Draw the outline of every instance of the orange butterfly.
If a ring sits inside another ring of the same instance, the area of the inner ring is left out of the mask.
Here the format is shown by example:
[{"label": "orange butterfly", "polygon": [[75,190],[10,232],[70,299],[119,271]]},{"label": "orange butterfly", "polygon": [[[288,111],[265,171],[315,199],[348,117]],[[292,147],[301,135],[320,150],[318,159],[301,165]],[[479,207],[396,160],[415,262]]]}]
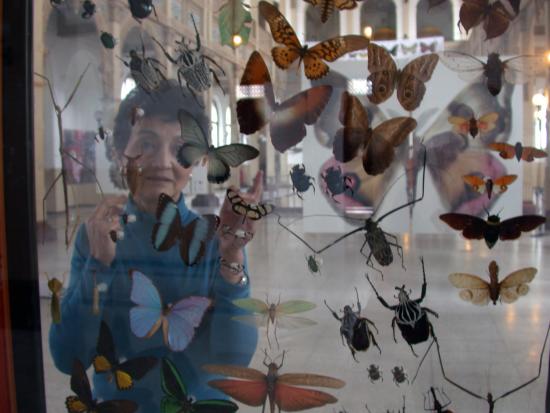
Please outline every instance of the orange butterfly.
[{"label": "orange butterfly", "polygon": [[327,393],[318,390],[297,388],[296,385],[325,387],[330,388],[342,388],[346,383],[333,377],[304,373],[288,373],[279,375],[278,371],[282,367],[285,353],[283,351],[283,358],[278,366],[273,360],[268,365],[267,361],[268,357],[266,353],[263,363],[268,369],[267,375],[256,369],[232,365],[206,365],[202,368],[209,373],[235,377],[243,380],[224,379],[209,381],[209,385],[227,394],[236,400],[250,406],[263,406],[262,413],[269,398],[270,413],[275,413],[277,405],[279,411],[299,411],[313,408],[337,402],[337,398]]},{"label": "orange butterfly", "polygon": [[496,121],[498,120],[498,113],[494,112],[490,112],[477,119],[473,116],[469,118],[458,116],[450,116],[448,120],[454,127],[454,131],[460,134],[466,135],[469,133],[474,139],[479,133],[482,134],[487,133],[494,129],[496,125]]},{"label": "orange butterfly", "polygon": [[350,52],[367,48],[370,42],[366,37],[357,35],[350,35],[335,37],[321,42],[310,48],[301,44],[295,32],[284,16],[282,15],[276,7],[265,1],[260,1],[259,6],[260,13],[266,20],[269,24],[274,41],[285,46],[277,46],[272,49],[272,57],[277,66],[281,69],[288,69],[293,62],[299,59],[299,65],[303,60],[305,76],[311,79],[318,79],[326,75],[329,71],[329,67],[323,60],[330,62],[334,61],[345,54]]},{"label": "orange butterfly", "polygon": [[320,6],[321,16],[321,20],[324,24],[332,14],[335,8],[337,8],[340,10],[348,9],[352,9],[356,8],[358,0],[304,0],[308,3],[314,6]]},{"label": "orange butterfly", "polygon": [[482,177],[475,175],[467,175],[463,177],[464,182],[473,187],[476,192],[482,193],[486,192],[490,200],[493,194],[499,194],[505,192],[510,184],[514,182],[517,178],[517,175],[505,175],[498,178],[493,179],[489,177]]},{"label": "orange butterfly", "polygon": [[275,99],[271,78],[264,60],[258,51],[254,51],[248,61],[240,83],[240,93],[245,96],[237,101],[237,115],[240,127],[240,133],[251,134],[263,128],[266,124],[270,122],[270,134],[273,145],[280,153],[299,143],[307,135],[305,126],[314,124],[323,111],[332,94],[332,87],[327,85],[313,87],[302,92],[279,104]]},{"label": "orange butterfly", "polygon": [[498,151],[500,156],[504,159],[510,159],[514,157],[519,161],[523,160],[527,162],[532,162],[536,158],[540,158],[547,157],[547,153],[544,151],[533,147],[523,146],[521,142],[517,142],[514,146],[506,143],[492,143],[487,146],[494,151]]}]

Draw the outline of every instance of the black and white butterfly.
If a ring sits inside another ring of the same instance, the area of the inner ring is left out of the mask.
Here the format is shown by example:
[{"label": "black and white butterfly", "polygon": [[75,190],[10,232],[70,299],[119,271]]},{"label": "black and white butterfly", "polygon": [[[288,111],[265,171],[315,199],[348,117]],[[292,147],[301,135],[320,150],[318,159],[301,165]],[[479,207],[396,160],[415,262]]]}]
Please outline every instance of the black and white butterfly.
[{"label": "black and white butterfly", "polygon": [[200,161],[202,159],[208,164],[207,177],[208,181],[214,183],[224,183],[230,176],[230,167],[235,167],[239,166],[244,162],[255,158],[259,155],[259,151],[255,148],[249,145],[236,143],[217,147],[210,145],[206,134],[194,117],[185,110],[180,109],[178,113],[178,117],[184,142],[178,151],[177,157],[178,161],[184,168],[188,168]]}]

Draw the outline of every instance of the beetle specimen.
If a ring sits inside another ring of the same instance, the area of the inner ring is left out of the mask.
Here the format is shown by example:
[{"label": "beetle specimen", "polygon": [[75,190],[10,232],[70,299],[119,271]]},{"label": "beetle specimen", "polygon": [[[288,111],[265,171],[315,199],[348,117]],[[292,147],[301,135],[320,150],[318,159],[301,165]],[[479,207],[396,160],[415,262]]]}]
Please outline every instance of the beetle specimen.
[{"label": "beetle specimen", "polygon": [[438,355],[439,362],[443,377],[451,384],[464,392],[477,399],[486,401],[489,406],[489,413],[495,413],[495,403],[499,400],[505,398],[514,393],[531,384],[539,378],[541,373],[542,367],[543,357],[549,334],[550,330],[550,326],[549,324],[544,341],[540,355],[538,371],[537,375],[524,383],[506,392],[495,398],[492,393],[488,392],[486,396],[479,395],[464,387],[447,377],[444,368],[440,350],[439,342],[434,338]]},{"label": "beetle specimen", "polygon": [[120,59],[126,67],[130,69],[131,76],[139,87],[149,94],[153,92],[159,87],[161,82],[166,79],[160,68],[166,68],[157,59],[150,57],[146,57],[145,52],[145,46],[142,39],[142,53],[140,57],[136,50],[132,49],[129,53],[130,57],[129,63],[122,59]]},{"label": "beetle specimen", "polygon": [[304,199],[301,194],[307,191],[311,187],[313,188],[313,192],[315,195],[315,187],[314,185],[315,179],[305,173],[305,166],[302,164],[296,164],[291,168],[290,175],[293,186],[293,192],[295,192],[300,199]]},{"label": "beetle specimen", "polygon": [[427,284],[423,257],[420,258],[422,266],[423,280],[421,296],[415,300],[410,299],[410,289],[408,293],[404,286],[395,288],[398,292],[397,298],[399,302],[398,304],[391,306],[378,293],[367,274],[366,277],[381,304],[395,313],[392,323],[393,337],[396,343],[395,328],[396,323],[401,333],[403,338],[409,345],[413,354],[417,356],[412,346],[425,341],[431,336],[435,338],[433,327],[428,318],[428,312],[438,318],[439,317],[437,313],[427,307],[423,307],[419,304],[424,300],[427,289]]},{"label": "beetle specimen", "polygon": [[348,346],[355,361],[358,362],[355,356],[355,351],[367,351],[371,343],[378,348],[381,354],[381,350],[375,339],[374,335],[369,328],[368,324],[371,324],[378,334],[378,330],[373,322],[365,317],[361,317],[361,305],[359,299],[357,287],[355,288],[357,299],[357,311],[353,311],[352,306],[346,305],[343,310],[343,316],[341,317],[333,310],[329,306],[325,299],[324,303],[332,314],[334,318],[341,323],[340,334],[344,345],[344,337]]},{"label": "beetle specimen", "polygon": [[372,383],[379,380],[383,381],[382,372],[382,371],[379,366],[371,363],[367,369],[367,371],[369,379]]},{"label": "beetle specimen", "polygon": [[200,35],[195,23],[192,13],[191,18],[193,23],[196,35],[196,47],[193,51],[185,42],[183,36],[181,42],[175,41],[178,46],[176,58],[173,58],[166,50],[161,43],[154,38],[153,39],[160,47],[168,60],[172,63],[177,66],[177,75],[180,86],[183,91],[183,82],[185,81],[187,89],[189,90],[199,105],[202,105],[197,98],[195,92],[201,93],[209,89],[212,84],[211,79],[213,78],[224,94],[226,94],[215,71],[208,65],[207,60],[218,68],[225,77],[224,70],[215,60],[201,52],[201,42]]},{"label": "beetle specimen", "polygon": [[314,254],[306,256],[306,257],[308,268],[310,272],[312,275],[321,274],[322,257],[316,257]]},{"label": "beetle specimen", "polygon": [[152,0],[129,0],[129,5],[130,11],[133,17],[140,23],[141,23],[140,19],[148,18],[153,11],[155,15],[158,18],[156,10]]},{"label": "beetle specimen", "polygon": [[[424,410],[439,413],[453,413],[450,409],[443,410],[452,403],[451,401],[444,391],[430,386],[430,390],[424,396]],[[440,402],[437,396],[438,393],[442,401]]]},{"label": "beetle specimen", "polygon": [[354,191],[352,185],[353,182],[351,178],[343,173],[340,166],[336,167],[331,166],[326,170],[324,175],[321,173],[321,177],[325,183],[326,187],[325,189],[325,193],[330,195],[334,201],[334,202],[339,203],[334,197],[343,193],[347,190],[351,190],[350,191],[353,196]]},{"label": "beetle specimen", "polygon": [[95,13],[96,9],[96,5],[90,0],[84,0],[82,7],[83,7],[83,11],[81,15],[82,19],[88,19],[92,17]]},{"label": "beetle specimen", "polygon": [[117,42],[116,38],[110,33],[101,31],[100,40],[103,46],[107,49],[112,49],[116,46]]},{"label": "beetle specimen", "polygon": [[65,280],[65,273],[63,277],[63,282],[54,277],[50,279],[46,272],[46,276],[48,280],[47,284],[48,288],[52,294],[50,308],[52,320],[53,323],[60,323],[62,315],[61,310],[61,306],[60,304],[63,287]]},{"label": "beetle specimen", "polygon": [[283,364],[285,352],[283,352],[281,363],[277,365],[273,359],[267,364],[268,356],[265,350],[265,357],[263,363],[268,369],[267,375],[256,369],[231,365],[206,365],[202,368],[209,373],[236,377],[243,380],[222,379],[209,381],[209,385],[227,394],[237,400],[250,406],[263,406],[262,412],[264,412],[266,403],[269,398],[269,413],[275,413],[276,405],[279,411],[299,411],[322,406],[326,404],[338,402],[337,398],[327,393],[311,389],[303,389],[295,386],[317,386],[329,388],[341,388],[346,384],[341,380],[327,376],[305,373],[288,373],[280,375],[279,371]]},{"label": "beetle specimen", "polygon": [[[383,276],[382,272],[374,267],[373,257],[380,266],[389,266],[393,261],[392,245],[396,250],[401,260],[402,267],[404,268],[403,252],[396,236],[385,232],[379,225],[381,221],[389,216],[422,200],[424,196],[426,160],[426,150],[424,153],[422,180],[422,194],[417,198],[410,201],[387,212],[377,219],[372,218],[377,214],[378,207],[366,221],[364,225],[353,230],[341,236],[324,247],[318,250],[314,249],[311,245],[288,227],[282,224],[280,215],[278,221],[279,224],[298,239],[315,254],[320,254],[346,238],[360,231],[364,231],[365,235],[365,240],[360,248],[360,252],[366,259],[366,264]],[[366,245],[370,249],[368,256],[364,252]]]},{"label": "beetle specimen", "polygon": [[406,381],[409,383],[408,376],[407,372],[406,371],[403,366],[395,366],[391,371],[393,378],[394,383],[398,386]]}]

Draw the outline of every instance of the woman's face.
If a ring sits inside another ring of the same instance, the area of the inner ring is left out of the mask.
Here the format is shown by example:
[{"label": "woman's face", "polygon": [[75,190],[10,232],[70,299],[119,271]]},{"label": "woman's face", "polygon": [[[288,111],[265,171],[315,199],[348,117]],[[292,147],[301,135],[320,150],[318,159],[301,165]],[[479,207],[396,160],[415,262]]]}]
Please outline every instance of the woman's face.
[{"label": "woman's face", "polygon": [[181,130],[179,122],[173,121],[165,121],[158,117],[146,117],[139,120],[133,128],[124,153],[128,157],[135,157],[140,155],[136,163],[142,171],[139,177],[139,184],[133,196],[137,204],[146,210],[154,213],[160,193],[165,193],[177,200],[182,190],[187,184],[193,168],[183,168],[177,161],[177,152],[182,143]]}]

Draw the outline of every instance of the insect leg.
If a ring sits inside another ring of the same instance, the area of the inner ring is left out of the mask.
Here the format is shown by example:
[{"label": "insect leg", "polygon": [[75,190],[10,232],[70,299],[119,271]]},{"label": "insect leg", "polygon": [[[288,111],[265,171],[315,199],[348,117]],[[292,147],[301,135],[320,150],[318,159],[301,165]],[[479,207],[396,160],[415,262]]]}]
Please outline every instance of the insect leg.
[{"label": "insect leg", "polygon": [[335,319],[339,321],[341,321],[342,320],[334,310],[330,308],[325,299],[324,302],[327,307],[332,314]]},{"label": "insect leg", "polygon": [[[436,340],[436,338],[434,337],[423,356],[417,368],[417,370],[412,380],[413,385],[414,383],[422,365],[430,350]],[[433,333],[432,336],[433,338]]]},{"label": "insect leg", "polygon": [[226,74],[224,70],[215,60],[208,56],[204,55],[203,56],[204,58],[208,60],[216,66],[222,73],[225,77],[225,73]]},{"label": "insect leg", "polygon": [[397,343],[395,332],[395,327],[397,319],[395,316],[392,320],[391,327],[392,325],[393,336],[394,342]]},{"label": "insect leg", "polygon": [[351,352],[352,356],[355,362],[356,360],[357,364],[359,362],[356,357],[355,355],[355,351],[353,347],[352,346],[348,344],[348,346]]},{"label": "insect leg", "polygon": [[425,297],[427,289],[427,284],[425,270],[424,262],[423,257],[420,257],[420,260],[422,265],[423,277],[423,281],[421,295],[419,299],[415,300],[416,303],[421,303]]},{"label": "insect leg", "polygon": [[438,313],[426,307],[423,307],[422,309],[429,313],[433,315],[437,318],[439,318],[439,317]]},{"label": "insect leg", "polygon": [[280,348],[279,341],[278,343],[277,330],[277,324],[274,324],[273,330],[275,339],[277,346],[278,350]]},{"label": "insect leg", "polygon": [[177,73],[178,79],[178,83],[179,83],[182,94],[184,97],[186,96],[184,92],[183,84],[183,80],[185,80],[185,79],[181,70],[182,69],[178,69]]},{"label": "insect leg", "polygon": [[[365,275],[368,281],[376,295],[378,299],[384,307],[385,307],[393,311],[394,309],[394,307],[389,305],[385,300],[384,298],[379,295],[373,284],[368,276],[368,274]],[[393,320],[392,325],[396,320],[395,316],[394,318],[394,322]],[[395,333],[394,335],[394,340],[395,338]]]},{"label": "insect leg", "polygon": [[167,59],[172,63],[177,65],[177,60],[173,59],[163,46],[156,38],[152,37],[152,40],[157,43],[157,44],[161,49]]},{"label": "insect leg", "polygon": [[[412,344],[408,343],[409,346],[412,352],[415,357],[419,357],[418,356],[414,350],[412,346]],[[408,382],[408,379],[407,380]]]},{"label": "insect leg", "polygon": [[403,248],[402,247],[399,243],[397,238],[394,234],[386,233],[388,232],[383,232],[384,236],[385,236],[393,240],[393,242],[388,242],[389,245],[394,247],[396,250],[398,254],[401,259],[402,268],[405,269],[404,262]]},{"label": "insect leg", "polygon": [[358,316],[360,316],[361,310],[361,304],[359,298],[357,287],[355,287],[356,294],[357,300],[358,312]]},{"label": "insect leg", "polygon": [[371,340],[373,345],[377,347],[381,355],[381,349],[378,344],[373,333],[369,330],[369,337]]},{"label": "insect leg", "polygon": [[217,75],[213,69],[211,68],[210,67],[210,72],[211,72],[215,80],[219,87],[222,91],[225,96],[226,93]]},{"label": "insect leg", "polygon": [[[270,323],[269,318],[267,323],[266,330],[266,335],[268,343],[269,348],[271,348],[272,347],[270,342],[269,331],[269,327]],[[267,357],[267,353],[266,351],[266,355]]]},{"label": "insect leg", "polygon": [[375,324],[375,323],[370,320],[366,318],[365,317],[366,322],[372,325],[377,332],[378,335],[379,333],[379,332]]},{"label": "insect leg", "polygon": [[186,83],[187,90],[188,89],[190,91],[193,97],[199,106],[203,108],[204,107],[200,101],[198,99],[193,89],[190,87],[189,82],[188,80]]}]

